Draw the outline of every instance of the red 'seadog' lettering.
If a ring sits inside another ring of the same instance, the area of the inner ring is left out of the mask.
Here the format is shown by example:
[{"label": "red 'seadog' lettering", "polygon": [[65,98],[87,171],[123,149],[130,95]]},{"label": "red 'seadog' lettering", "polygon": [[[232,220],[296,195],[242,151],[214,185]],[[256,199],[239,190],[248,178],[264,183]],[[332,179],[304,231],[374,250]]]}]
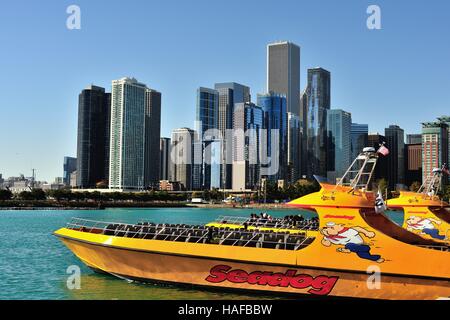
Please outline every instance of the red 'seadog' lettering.
[{"label": "red 'seadog' lettering", "polygon": [[251,285],[256,285],[278,287],[291,287],[297,289],[303,289],[310,288],[307,292],[312,294],[321,295],[327,295],[331,292],[339,277],[335,276],[330,277],[322,275],[315,277],[305,274],[297,274],[295,270],[288,270],[284,273],[276,273],[264,271],[256,271],[249,273],[241,269],[229,270],[233,268],[227,265],[226,265],[218,265],[211,268],[209,276],[205,280],[211,283],[220,283],[226,280],[232,283],[247,283]]}]

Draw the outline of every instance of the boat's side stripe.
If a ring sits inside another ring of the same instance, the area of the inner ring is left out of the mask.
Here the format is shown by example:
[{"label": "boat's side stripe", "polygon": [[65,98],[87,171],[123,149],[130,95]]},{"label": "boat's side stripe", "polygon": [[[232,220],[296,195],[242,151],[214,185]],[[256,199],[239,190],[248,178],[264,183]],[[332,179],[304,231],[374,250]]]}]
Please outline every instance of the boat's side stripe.
[{"label": "boat's side stripe", "polygon": [[[76,242],[86,243],[87,244],[121,250],[164,255],[185,257],[208,260],[216,260],[239,263],[243,263],[255,265],[262,265],[284,267],[293,267],[307,269],[327,271],[334,272],[338,272],[352,274],[362,274],[367,275],[367,273],[363,271],[355,270],[346,270],[334,268],[329,268],[313,266],[299,265],[283,264],[279,263],[261,262],[257,262],[244,260],[224,258],[218,257],[209,257],[193,255],[189,255],[176,253],[171,253],[148,250],[140,249],[126,248],[118,246],[110,245],[84,240],[79,239],[54,233],[54,235],[58,237],[67,239]],[[401,277],[406,278],[427,279],[442,280],[447,281],[450,279],[446,278],[428,276],[408,275],[388,273],[383,273],[382,276]]]}]

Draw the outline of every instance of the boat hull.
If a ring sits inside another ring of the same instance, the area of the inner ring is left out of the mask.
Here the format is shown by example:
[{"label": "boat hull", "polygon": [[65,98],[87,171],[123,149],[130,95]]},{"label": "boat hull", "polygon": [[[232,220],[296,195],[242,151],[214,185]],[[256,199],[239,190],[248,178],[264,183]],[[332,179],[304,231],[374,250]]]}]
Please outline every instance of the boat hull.
[{"label": "boat hull", "polygon": [[381,274],[379,288],[372,282],[377,277],[364,272],[360,272],[314,268],[287,264],[252,263],[245,261],[241,261],[218,259],[179,254],[173,254],[117,247],[102,243],[93,243],[73,238],[61,237],[65,245],[82,261],[88,266],[96,270],[108,273],[119,277],[144,281],[161,282],[214,288],[277,293],[281,294],[308,295],[319,297],[329,296],[340,297],[390,299],[434,299],[450,296],[450,282],[439,279],[435,279]]}]

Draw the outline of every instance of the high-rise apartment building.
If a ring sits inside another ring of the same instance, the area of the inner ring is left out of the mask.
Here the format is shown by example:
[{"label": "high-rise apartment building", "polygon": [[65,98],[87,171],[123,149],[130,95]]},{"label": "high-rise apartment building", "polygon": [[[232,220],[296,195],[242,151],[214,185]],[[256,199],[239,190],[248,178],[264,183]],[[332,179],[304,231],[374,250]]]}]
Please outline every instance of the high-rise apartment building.
[{"label": "high-rise apartment building", "polygon": [[331,94],[330,90],[331,82],[330,72],[322,68],[315,68],[313,69],[308,69],[308,79],[305,94],[302,100],[302,106],[307,109],[302,111],[306,116],[305,127],[307,150],[307,174],[310,179],[314,175],[326,176],[327,162],[326,156],[327,154],[327,112],[330,108]]},{"label": "high-rise apartment building", "polygon": [[77,157],[77,187],[82,188],[91,188],[95,187],[97,183],[102,182],[107,183],[109,173],[110,131],[110,119],[111,97],[111,93],[106,93],[104,88],[92,85],[85,89],[79,94],[78,113]]},{"label": "high-rise apartment building", "polygon": [[268,44],[267,49],[267,92],[272,92],[285,95],[286,97],[286,110],[299,116],[300,112],[299,106],[300,100],[300,47],[291,42],[284,41]]},{"label": "high-rise apartment building", "polygon": [[132,189],[143,190],[152,187],[159,187],[159,155],[161,94],[132,78],[124,78],[112,81],[111,115],[109,187],[113,189]]},{"label": "high-rise apartment building", "polygon": [[[449,125],[443,121],[438,121],[434,122],[422,123],[422,180],[425,181],[431,176],[434,168],[441,168],[444,164],[448,164],[449,158]],[[446,183],[448,182],[448,177],[442,181]]]},{"label": "high-rise apartment building", "polygon": [[328,162],[327,175],[328,180],[332,183],[336,183],[338,179],[344,175],[351,163],[351,128],[352,122],[350,113],[340,109],[330,109],[327,114],[327,120],[328,140],[327,144],[328,148],[328,153],[327,158]]}]

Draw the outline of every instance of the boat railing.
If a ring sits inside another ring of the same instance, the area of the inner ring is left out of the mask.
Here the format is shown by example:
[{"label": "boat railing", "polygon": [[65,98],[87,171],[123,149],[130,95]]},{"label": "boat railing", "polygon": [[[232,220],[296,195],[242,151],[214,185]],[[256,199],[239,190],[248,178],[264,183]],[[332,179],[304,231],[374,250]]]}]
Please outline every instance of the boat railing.
[{"label": "boat railing", "polygon": [[79,231],[102,234],[112,236],[153,240],[162,240],[179,242],[202,243],[234,246],[268,248],[274,249],[297,250],[303,248],[310,244],[316,238],[313,236],[308,236],[307,232],[295,234],[273,230],[258,230],[260,229],[246,230],[241,228],[217,227],[209,227],[200,225],[168,224],[157,224],[146,222],[135,224],[99,221],[80,218],[74,218],[67,224],[67,228]]},{"label": "boat railing", "polygon": [[282,218],[273,218],[271,219],[258,217],[258,218],[245,217],[233,216],[219,216],[215,221],[217,224],[222,225],[229,224],[243,226],[245,223],[248,227],[265,228],[282,229],[309,230],[318,230],[318,222],[311,219],[307,219],[295,221],[288,221]]}]

